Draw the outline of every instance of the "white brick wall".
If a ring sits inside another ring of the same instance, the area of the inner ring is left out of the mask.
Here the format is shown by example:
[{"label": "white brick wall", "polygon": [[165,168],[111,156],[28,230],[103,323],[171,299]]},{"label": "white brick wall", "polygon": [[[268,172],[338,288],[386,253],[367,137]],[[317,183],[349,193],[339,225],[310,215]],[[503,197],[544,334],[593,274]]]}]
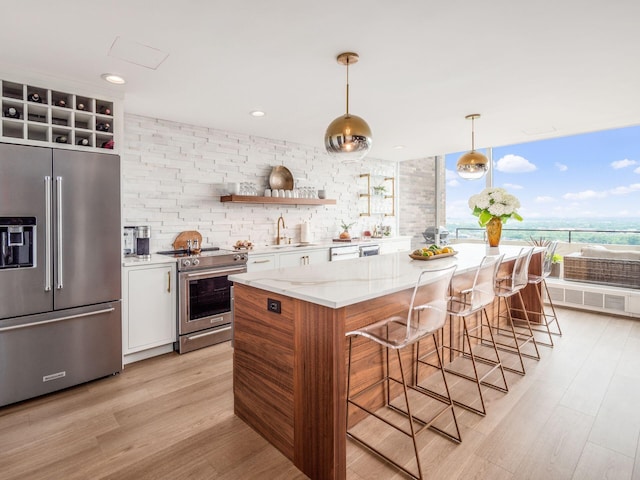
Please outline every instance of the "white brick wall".
[{"label": "white brick wall", "polygon": [[[309,220],[313,241],[331,240],[339,233],[341,220],[358,223],[352,231],[359,235],[362,229],[369,228],[376,219],[358,216],[363,206],[358,194],[365,191],[359,174],[376,171],[389,176],[396,176],[396,163],[368,158],[359,163],[346,163],[329,157],[322,149],[288,142],[233,133],[209,128],[127,114],[124,119],[125,143],[122,155],[123,187],[123,219],[125,225],[150,225],[152,234],[151,251],[170,249],[177,234],[186,230],[198,230],[203,236],[204,246],[230,247],[236,240],[249,239],[258,244],[274,243],[277,218],[282,214],[287,227],[286,234],[296,242],[300,239],[299,224]],[[220,196],[227,193],[225,184],[232,182],[254,182],[261,192],[266,187],[272,166],[285,165],[300,185],[326,189],[328,198],[337,199],[336,206],[306,206],[220,203]],[[395,218],[386,218],[385,223],[395,228]]]},{"label": "white brick wall", "polygon": [[[399,229],[403,234],[412,236],[412,248],[424,246],[425,242],[422,232],[429,226],[436,226],[436,194],[435,183],[438,175],[444,175],[444,172],[437,172],[436,157],[422,158],[399,163],[399,186],[402,194],[399,211]],[[444,204],[439,207],[444,209]]]}]

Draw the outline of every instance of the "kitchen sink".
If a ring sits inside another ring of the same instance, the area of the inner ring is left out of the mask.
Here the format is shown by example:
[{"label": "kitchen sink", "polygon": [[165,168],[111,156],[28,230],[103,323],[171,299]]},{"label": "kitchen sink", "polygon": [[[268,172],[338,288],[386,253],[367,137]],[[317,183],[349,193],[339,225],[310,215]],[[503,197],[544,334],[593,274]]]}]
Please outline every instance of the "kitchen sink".
[{"label": "kitchen sink", "polygon": [[298,243],[296,244],[291,244],[273,245],[269,246],[270,249],[274,249],[276,250],[290,248],[295,248],[306,247],[315,246],[319,244],[309,243]]}]

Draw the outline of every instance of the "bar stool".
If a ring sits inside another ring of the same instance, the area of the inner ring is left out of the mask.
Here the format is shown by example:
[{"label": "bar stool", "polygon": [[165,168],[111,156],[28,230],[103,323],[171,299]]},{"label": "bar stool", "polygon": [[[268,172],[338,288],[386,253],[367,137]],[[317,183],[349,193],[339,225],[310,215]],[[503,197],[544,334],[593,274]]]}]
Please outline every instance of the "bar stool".
[{"label": "bar stool", "polygon": [[[496,344],[500,350],[517,354],[520,365],[520,369],[505,367],[506,370],[522,375],[526,373],[523,357],[539,360],[540,356],[529,318],[521,292],[528,285],[528,269],[534,248],[522,248],[509,275],[501,276],[497,275],[495,282],[496,295],[498,303],[496,321],[494,328],[497,334],[498,340],[508,336],[513,343],[503,343],[499,341]],[[513,315],[514,312],[520,312],[524,318],[524,325],[517,325]],[[534,346],[535,355],[522,352],[522,348],[530,343]],[[520,301],[521,308],[514,307],[511,300],[516,297]],[[506,307],[506,313],[502,315],[501,310],[502,302]]]},{"label": "bar stool", "polygon": [[[546,248],[543,261],[541,275],[528,274],[528,284],[535,286],[540,311],[536,312],[528,312],[539,316],[543,329],[531,327],[534,332],[545,333],[549,338],[549,343],[537,340],[538,344],[553,347],[554,345],[552,335],[562,336],[562,333],[555,309],[546,281],[551,272],[553,257],[557,248],[558,241],[552,241]],[[543,287],[552,313],[548,313],[543,299],[542,292]],[[557,328],[557,332],[552,332],[550,327],[554,322]]]},{"label": "bar stool", "polygon": [[[495,297],[494,284],[497,269],[502,260],[503,256],[485,256],[475,273],[472,286],[454,293],[449,299],[448,308],[448,313],[451,319],[450,330],[450,341],[448,346],[443,344],[443,348],[449,350],[451,363],[445,368],[446,372],[475,383],[482,408],[477,408],[460,400],[454,399],[454,403],[459,406],[482,416],[486,415],[486,409],[481,386],[485,386],[507,394],[508,388],[502,364],[495,344],[493,340],[493,335],[486,307],[492,304]],[[454,347],[454,318],[462,319],[462,348]],[[474,352],[471,343],[471,339],[477,340],[476,345],[491,346],[495,358],[489,358]],[[470,359],[473,370],[473,375],[454,369],[453,365],[459,358]],[[495,371],[500,371],[504,387],[489,382],[485,379]],[[479,373],[478,364],[489,365],[489,369],[481,374]],[[476,322],[471,329],[468,321],[474,317]],[[453,353],[459,353],[458,357],[454,361]]]},{"label": "bar stool", "polygon": [[[345,333],[349,340],[349,348],[347,378],[347,436],[351,438],[413,478],[422,479],[422,470],[416,438],[417,434],[428,428],[457,443],[461,443],[461,437],[443,369],[441,356],[437,346],[436,334],[443,328],[446,319],[448,290],[456,267],[455,265],[448,268],[422,271],[414,288],[406,318],[395,316],[377,322],[363,328]],[[349,428],[349,405],[357,407],[412,439],[418,474],[413,473],[407,468],[383,453],[370,442]],[[444,384],[444,393],[433,395],[408,383],[401,353],[404,349],[430,337],[434,343],[437,362],[435,366],[441,373]],[[355,336],[361,336],[384,347],[385,357],[384,377],[354,393],[351,392],[351,371],[353,340]],[[381,385],[385,391],[385,406],[408,420],[408,428],[393,422],[382,413],[375,412],[355,399]],[[417,393],[436,400],[443,405],[426,420],[412,412],[412,404],[416,403],[416,395],[412,395],[411,404],[409,398],[409,391]],[[453,418],[453,433],[449,433],[437,427],[434,422],[449,411]],[[389,350],[396,350],[400,379],[390,374]],[[403,385],[400,400],[391,398],[392,385]]]}]

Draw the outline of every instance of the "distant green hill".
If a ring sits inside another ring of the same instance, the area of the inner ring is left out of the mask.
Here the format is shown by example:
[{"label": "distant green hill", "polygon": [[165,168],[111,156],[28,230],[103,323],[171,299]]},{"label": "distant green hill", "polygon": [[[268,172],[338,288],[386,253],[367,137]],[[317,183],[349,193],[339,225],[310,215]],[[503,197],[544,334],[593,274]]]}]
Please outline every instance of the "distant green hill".
[{"label": "distant green hill", "polygon": [[[529,241],[531,237],[577,243],[619,244],[624,245],[640,245],[640,219],[590,219],[581,218],[573,219],[527,220],[521,222],[509,222],[503,226],[502,238],[506,240],[514,240]],[[451,238],[456,238],[456,228],[459,239],[468,238],[483,238],[484,231],[477,223],[473,217],[469,219],[450,219],[445,226],[450,233]]]}]

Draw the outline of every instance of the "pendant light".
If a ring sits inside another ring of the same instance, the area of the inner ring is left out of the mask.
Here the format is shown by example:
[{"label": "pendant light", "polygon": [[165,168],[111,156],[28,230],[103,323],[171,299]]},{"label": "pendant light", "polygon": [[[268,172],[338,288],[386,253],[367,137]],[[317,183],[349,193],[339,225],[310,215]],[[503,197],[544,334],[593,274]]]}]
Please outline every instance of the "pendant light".
[{"label": "pendant light", "polygon": [[324,139],[326,151],[331,155],[344,160],[360,160],[368,153],[372,145],[371,130],[365,120],[355,115],[349,114],[349,65],[356,63],[359,59],[358,54],[351,52],[346,52],[340,54],[337,58],[338,63],[347,66],[346,101],[346,114],[335,119],[327,128]]},{"label": "pendant light", "polygon": [[472,147],[471,151],[461,156],[457,163],[457,173],[463,178],[471,180],[482,178],[485,175],[489,168],[489,161],[485,155],[475,151],[474,140],[474,120],[480,118],[480,114],[470,114],[464,118],[472,120],[472,132],[471,137],[472,143]]}]

